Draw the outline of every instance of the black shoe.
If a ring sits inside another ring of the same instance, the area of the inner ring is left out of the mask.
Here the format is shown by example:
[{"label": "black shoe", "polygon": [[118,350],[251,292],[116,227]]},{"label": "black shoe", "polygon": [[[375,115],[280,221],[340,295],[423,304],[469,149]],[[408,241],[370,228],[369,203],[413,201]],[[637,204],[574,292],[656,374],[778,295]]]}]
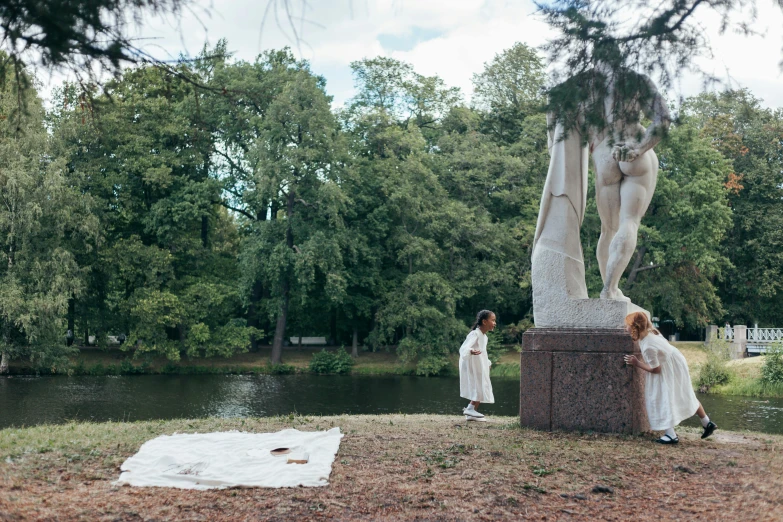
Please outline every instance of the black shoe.
[{"label": "black shoe", "polygon": [[679,440],[678,437],[672,438],[665,434],[663,436],[655,441],[657,443],[667,445],[671,445],[678,444]]},{"label": "black shoe", "polygon": [[717,425],[710,421],[704,428],[704,430],[701,436],[702,440],[703,439],[707,438],[712,435],[715,430],[717,429]]}]

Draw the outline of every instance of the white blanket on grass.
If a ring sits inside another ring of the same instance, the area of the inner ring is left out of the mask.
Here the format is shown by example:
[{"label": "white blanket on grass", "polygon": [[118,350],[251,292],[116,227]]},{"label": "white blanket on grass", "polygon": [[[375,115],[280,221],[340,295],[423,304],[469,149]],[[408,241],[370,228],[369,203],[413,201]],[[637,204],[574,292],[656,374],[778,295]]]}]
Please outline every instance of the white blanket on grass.
[{"label": "white blanket on grass", "polygon": [[[343,436],[338,427],[326,431],[306,432],[290,429],[272,433],[247,433],[234,431],[202,434],[178,434],[161,436],[144,443],[138,452],[123,463],[117,485],[172,487],[186,489],[206,489],[236,487],[268,487],[272,488],[306,486],[311,487],[328,485],[331,467]],[[310,458],[306,464],[288,464],[288,457],[296,458],[308,454]],[[270,451],[278,448],[289,448],[293,451],[289,455],[273,456]]]}]

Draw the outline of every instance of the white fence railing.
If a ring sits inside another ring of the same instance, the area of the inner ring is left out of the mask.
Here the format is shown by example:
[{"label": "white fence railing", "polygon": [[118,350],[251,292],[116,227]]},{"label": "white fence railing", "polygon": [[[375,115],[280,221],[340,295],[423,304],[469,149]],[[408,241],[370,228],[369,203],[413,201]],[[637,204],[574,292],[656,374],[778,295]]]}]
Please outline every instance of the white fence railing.
[{"label": "white fence railing", "polygon": [[783,340],[783,329],[779,328],[749,328],[747,331],[747,335],[748,341],[754,341],[772,343]]},{"label": "white fence railing", "polygon": [[726,323],[725,327],[709,326],[706,339],[715,338],[731,342],[735,347],[735,357],[742,357],[746,352],[748,355],[765,353],[770,346],[777,343],[783,343],[783,328],[759,328],[756,326],[749,328],[744,325],[738,325],[732,326]]},{"label": "white fence railing", "polygon": [[718,338],[725,340],[734,340],[734,330],[731,326],[727,325],[726,327],[722,327],[718,328]]}]

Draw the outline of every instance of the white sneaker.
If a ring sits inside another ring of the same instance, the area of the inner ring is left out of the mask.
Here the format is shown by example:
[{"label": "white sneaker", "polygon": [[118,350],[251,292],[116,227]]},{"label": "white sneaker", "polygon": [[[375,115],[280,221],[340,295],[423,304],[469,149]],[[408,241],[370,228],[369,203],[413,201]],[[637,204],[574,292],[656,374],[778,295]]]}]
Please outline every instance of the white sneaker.
[{"label": "white sneaker", "polygon": [[472,409],[464,408],[463,411],[464,415],[469,416],[475,418],[482,418],[485,416],[474,409]]},{"label": "white sneaker", "polygon": [[465,415],[466,421],[485,422],[487,422],[487,419],[483,417],[482,418],[467,416],[469,415]]}]

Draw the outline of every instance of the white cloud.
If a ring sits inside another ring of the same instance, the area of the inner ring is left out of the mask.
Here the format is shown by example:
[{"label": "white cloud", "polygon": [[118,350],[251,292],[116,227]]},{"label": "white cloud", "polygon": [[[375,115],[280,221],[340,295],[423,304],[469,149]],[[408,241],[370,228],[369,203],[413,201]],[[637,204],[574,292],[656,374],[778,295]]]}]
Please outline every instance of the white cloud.
[{"label": "white cloud", "polygon": [[[719,23],[716,16],[705,17],[705,24],[709,29],[714,55],[708,59],[700,59],[699,63],[705,71],[721,79],[733,87],[747,87],[755,96],[763,99],[769,107],[783,107],[783,74],[779,66],[783,58],[783,12],[769,1],[759,0],[757,21],[753,25],[753,29],[760,35],[748,36],[731,32],[722,35],[718,34]],[[695,84],[693,90],[698,91],[700,86]]]},{"label": "white cloud", "polygon": [[531,5],[524,3],[511,5],[499,2],[486,2],[478,16],[463,21],[439,37],[419,44],[410,51],[393,53],[393,57],[412,63],[418,73],[429,75],[439,75],[448,85],[460,87],[467,100],[472,92],[472,74],[482,72],[485,63],[491,61],[494,56],[518,42],[523,42],[534,48],[542,45],[552,33],[547,25],[533,15],[534,9]]}]

